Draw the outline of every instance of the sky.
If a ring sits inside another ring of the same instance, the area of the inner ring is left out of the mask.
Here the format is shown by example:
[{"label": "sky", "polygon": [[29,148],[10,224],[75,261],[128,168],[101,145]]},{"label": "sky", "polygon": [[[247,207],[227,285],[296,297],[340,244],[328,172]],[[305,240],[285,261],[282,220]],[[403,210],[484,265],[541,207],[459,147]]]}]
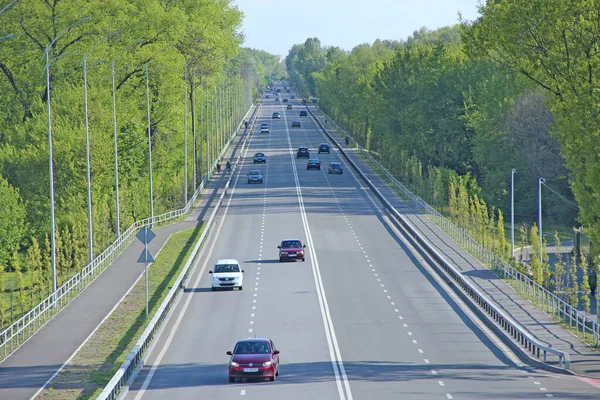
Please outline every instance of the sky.
[{"label": "sky", "polygon": [[479,16],[477,6],[480,0],[302,0],[298,1],[282,0],[233,0],[232,4],[237,6],[244,14],[242,31],[246,37],[243,46],[266,51],[283,57],[287,56],[289,49],[295,44],[304,43],[308,37],[317,37],[323,46],[336,46],[348,51],[360,44],[367,43],[371,44],[377,39],[404,40],[416,30],[424,26],[432,30],[458,23],[458,13],[461,13],[464,19],[473,20]]}]

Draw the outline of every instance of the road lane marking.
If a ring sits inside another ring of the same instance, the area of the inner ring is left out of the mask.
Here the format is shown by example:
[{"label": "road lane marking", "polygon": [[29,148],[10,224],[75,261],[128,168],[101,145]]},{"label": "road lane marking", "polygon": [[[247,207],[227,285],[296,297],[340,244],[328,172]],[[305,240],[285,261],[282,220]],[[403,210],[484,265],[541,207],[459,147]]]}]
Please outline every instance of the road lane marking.
[{"label": "road lane marking", "polygon": [[424,359],[424,363],[426,364],[430,364],[430,361],[428,359]]},{"label": "road lane marking", "polygon": [[451,394],[447,393],[446,395],[447,399],[452,400],[453,398]]},{"label": "road lane marking", "polygon": [[242,396],[246,394],[246,390],[241,390],[240,395],[242,395]]},{"label": "road lane marking", "polygon": [[[316,288],[327,341],[339,396],[341,400],[352,400],[352,395],[341,355],[329,309],[327,300],[320,272],[319,264],[314,245],[306,213],[295,160],[291,151],[289,153],[292,164],[294,178],[299,206],[303,224],[307,239],[311,265]],[[289,149],[292,150],[292,145],[287,120],[284,115],[286,131]]]},{"label": "road lane marking", "polygon": [[446,385],[442,382],[444,381],[438,381],[439,386],[443,386],[442,387]]},{"label": "road lane marking", "polygon": [[418,349],[418,351],[421,355],[422,354],[425,352],[421,349]]}]

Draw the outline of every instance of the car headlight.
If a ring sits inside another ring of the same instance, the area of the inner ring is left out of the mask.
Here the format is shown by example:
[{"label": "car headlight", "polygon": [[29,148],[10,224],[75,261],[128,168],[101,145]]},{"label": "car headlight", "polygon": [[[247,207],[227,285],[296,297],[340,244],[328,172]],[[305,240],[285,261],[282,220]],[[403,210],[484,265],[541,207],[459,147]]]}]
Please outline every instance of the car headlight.
[{"label": "car headlight", "polygon": [[231,361],[230,364],[230,366],[235,367],[239,367],[239,363]]},{"label": "car headlight", "polygon": [[262,365],[262,366],[267,367],[271,366],[272,364],[272,362],[270,361],[266,361],[268,362],[264,362]]}]

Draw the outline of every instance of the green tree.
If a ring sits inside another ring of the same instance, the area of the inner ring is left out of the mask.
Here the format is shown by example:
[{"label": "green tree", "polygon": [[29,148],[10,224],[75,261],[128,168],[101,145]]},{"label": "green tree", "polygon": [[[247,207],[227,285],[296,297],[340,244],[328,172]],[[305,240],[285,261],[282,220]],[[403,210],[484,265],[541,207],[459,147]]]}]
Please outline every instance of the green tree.
[{"label": "green tree", "polygon": [[6,263],[14,252],[19,250],[26,229],[24,224],[26,211],[17,190],[8,183],[7,180],[0,176],[0,205],[0,264]]},{"label": "green tree", "polygon": [[590,311],[590,286],[588,278],[589,276],[588,266],[589,268],[588,259],[588,255],[583,252],[580,253],[581,265],[580,264],[581,272],[581,295],[580,300],[583,304],[584,310],[587,315]]},{"label": "green tree", "polygon": [[557,258],[556,262],[554,264],[554,293],[563,298],[564,300],[564,292],[565,270],[565,264],[562,256],[561,249],[561,243],[558,231],[554,232],[555,251]]},{"label": "green tree", "polygon": [[462,37],[468,51],[472,56],[484,56],[524,76],[545,92],[547,102],[555,118],[553,131],[559,142],[568,167],[572,174],[572,188],[580,209],[579,216],[582,222],[591,225],[591,239],[597,243],[600,238],[600,204],[597,200],[600,190],[600,145],[597,139],[600,115],[597,111],[600,95],[596,89],[599,76],[598,65],[597,39],[600,34],[600,27],[597,23],[598,5],[591,1],[576,2],[565,0],[547,1],[505,0],[501,2],[488,2],[480,6],[481,17],[472,22],[463,22]]},{"label": "green tree", "polygon": [[35,304],[36,300],[42,300],[42,294],[41,285],[43,269],[43,264],[41,251],[36,237],[31,237],[31,244],[28,249],[27,254],[27,263],[31,276],[31,289],[30,293],[31,299],[31,307]]},{"label": "green tree", "polygon": [[542,248],[540,247],[539,238],[538,228],[535,224],[530,228],[530,233],[532,252],[531,264],[530,264],[532,272],[532,279],[537,283],[541,285],[544,283],[544,271],[542,261],[540,258],[541,256]]}]

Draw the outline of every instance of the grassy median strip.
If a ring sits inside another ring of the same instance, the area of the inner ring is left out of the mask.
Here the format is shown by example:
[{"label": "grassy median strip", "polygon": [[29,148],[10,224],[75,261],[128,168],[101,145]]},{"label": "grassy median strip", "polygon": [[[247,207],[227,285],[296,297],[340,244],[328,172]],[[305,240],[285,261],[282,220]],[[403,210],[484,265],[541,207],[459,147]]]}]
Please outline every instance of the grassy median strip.
[{"label": "grassy median strip", "polygon": [[149,269],[149,319],[145,315],[145,282],[143,278],[138,281],[133,289],[119,306],[71,361],[38,398],[43,399],[88,399],[97,397],[125,359],[147,326],[171,288],[183,268],[204,228],[204,225],[173,233]]}]

